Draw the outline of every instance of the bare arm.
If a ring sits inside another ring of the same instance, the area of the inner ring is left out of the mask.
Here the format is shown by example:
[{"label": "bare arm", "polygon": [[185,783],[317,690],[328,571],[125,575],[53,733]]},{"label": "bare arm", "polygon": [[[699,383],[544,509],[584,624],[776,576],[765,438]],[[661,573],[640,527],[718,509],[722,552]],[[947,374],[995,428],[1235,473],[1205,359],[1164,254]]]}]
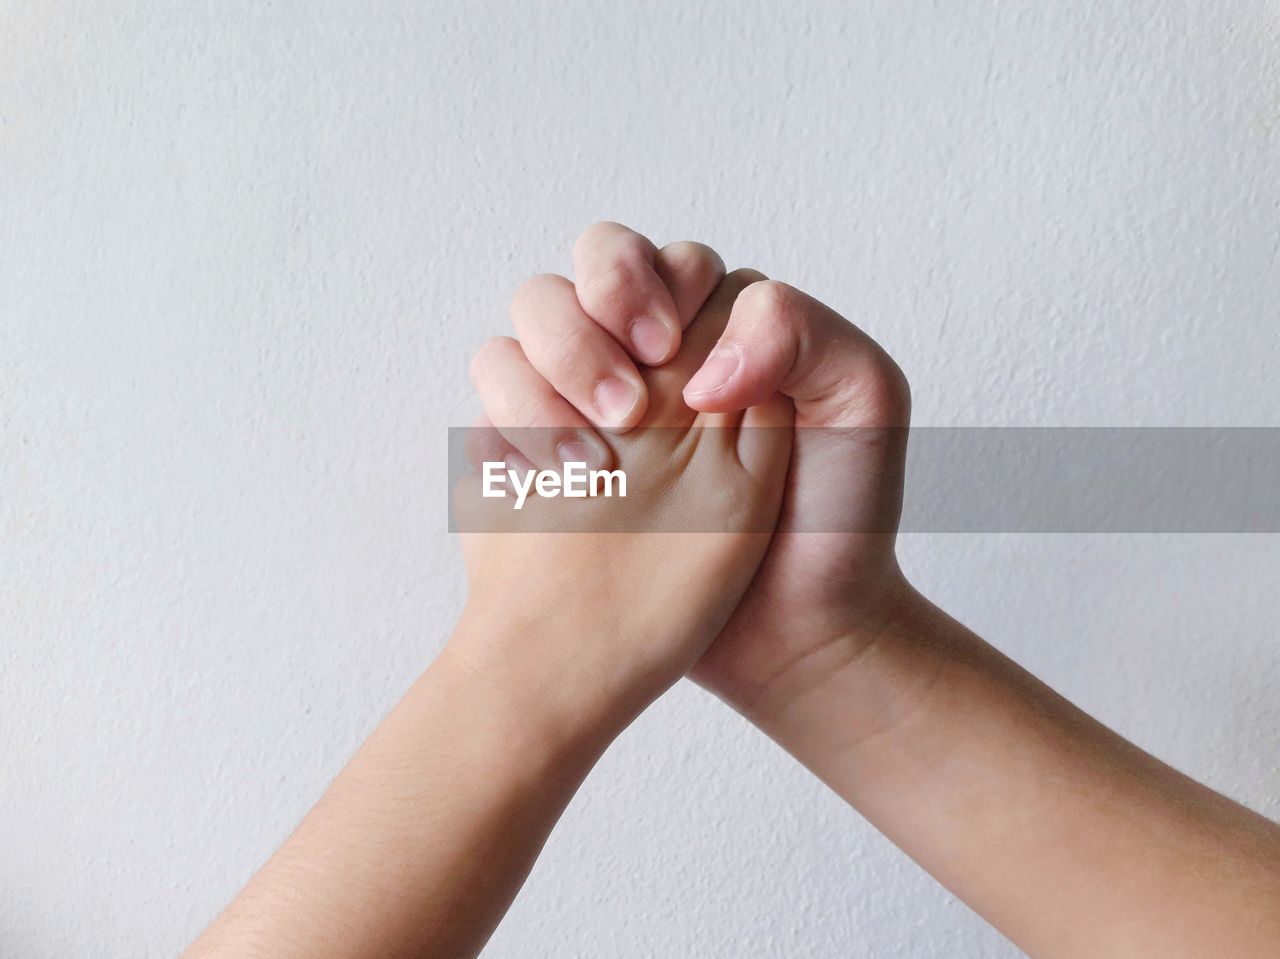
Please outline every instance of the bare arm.
[{"label": "bare arm", "polygon": [[1032,956],[1268,957],[1280,954],[1280,827],[1168,767],[1096,722],[907,587],[892,618],[876,635],[846,636],[815,654],[744,707],[752,719],[948,888]]},{"label": "bare arm", "polygon": [[[514,340],[496,339],[483,347],[472,367],[490,421],[541,426],[479,431],[484,460],[552,465],[547,458],[569,447],[574,457],[596,455],[639,478],[619,504],[663,529],[695,504],[710,533],[608,533],[610,501],[530,498],[517,513],[509,500],[484,497],[478,475],[462,481],[454,493],[469,581],[468,608],[444,652],[382,723],[288,841],[187,953],[187,959],[389,959],[424,956],[459,959],[478,953],[513,899],[565,805],[608,744],[645,706],[688,671],[727,620],[751,581],[770,539],[777,518],[790,452],[790,406],[780,400],[753,411],[751,422],[773,427],[741,442],[724,442],[738,427],[718,426],[719,443],[696,441],[706,419],[679,403],[679,378],[634,376],[650,400],[634,424],[662,426],[611,443],[548,389]],[[555,327],[594,331],[569,280],[544,275],[525,284],[512,306],[519,322]],[[711,336],[682,343],[670,368],[695,368],[705,356]],[[684,310],[697,310],[720,276],[715,269],[689,271],[704,295],[681,297]],[[703,311],[721,323],[738,287],[729,282]],[[686,471],[700,479],[692,485],[679,482]]]},{"label": "bare arm", "polygon": [[[684,387],[684,400],[697,410],[722,413],[746,409],[781,391],[796,405],[796,448],[778,530],[749,593],[692,675],[763,728],[974,909],[1034,956],[1280,956],[1280,828],[1172,770],[1085,715],[918,595],[898,571],[893,533],[900,510],[910,398],[904,374],[872,338],[823,304],[782,282],[752,282],[739,295],[712,357]],[[549,380],[565,397],[575,395],[574,372],[550,371]]]},{"label": "bare arm", "polygon": [[[903,579],[894,556],[892,535],[839,536],[802,529],[781,529],[745,606],[767,614],[735,618],[704,661],[707,684],[748,715],[952,891],[1033,956],[1280,956],[1280,828],[1164,765],[1087,716],[917,594]],[[892,529],[899,509],[909,396],[897,367],[870,338],[817,301],[781,283],[743,291],[724,335],[740,358],[733,375],[717,392],[685,396],[698,409],[733,409],[779,389],[795,399],[798,424],[837,428],[814,444],[798,436],[792,517],[815,507],[808,528],[824,528],[819,507],[834,508],[875,530]],[[825,588],[805,594],[795,583],[818,582]],[[868,426],[876,443],[858,442]]]},{"label": "bare arm", "polygon": [[514,897],[562,810],[607,743],[609,737],[580,733],[547,710],[536,712],[503,693],[500,685],[473,673],[465,662],[445,654],[422,676],[361,749],[292,836],[233,903],[187,952],[188,959],[223,957],[341,957],[347,959],[424,955],[460,957],[477,954]]}]

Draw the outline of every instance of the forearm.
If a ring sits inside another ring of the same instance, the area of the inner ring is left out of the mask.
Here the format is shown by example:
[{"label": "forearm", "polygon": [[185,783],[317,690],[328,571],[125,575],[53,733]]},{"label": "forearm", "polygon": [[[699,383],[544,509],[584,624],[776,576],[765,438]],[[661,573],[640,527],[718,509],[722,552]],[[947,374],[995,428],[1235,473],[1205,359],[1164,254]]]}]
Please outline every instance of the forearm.
[{"label": "forearm", "polygon": [[1280,945],[1280,828],[1162,764],[1094,721],[914,593],[875,636],[851,637],[818,653],[746,709],[753,719],[932,874],[1028,952],[1038,957],[1091,955],[1234,956],[1275,955]]},{"label": "forearm", "polygon": [[381,724],[294,833],[231,906],[189,950],[190,959],[225,956],[354,959],[429,955],[450,959],[478,953],[514,897],[562,810],[607,744],[609,736],[576,727],[567,717],[534,710],[490,676],[481,676],[447,650]]}]

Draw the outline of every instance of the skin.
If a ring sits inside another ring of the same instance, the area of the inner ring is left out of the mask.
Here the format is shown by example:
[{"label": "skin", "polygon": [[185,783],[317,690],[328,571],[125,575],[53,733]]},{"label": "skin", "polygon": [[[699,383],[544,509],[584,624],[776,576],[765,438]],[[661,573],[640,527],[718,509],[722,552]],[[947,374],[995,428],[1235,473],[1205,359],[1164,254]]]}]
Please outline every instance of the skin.
[{"label": "skin", "polygon": [[[704,359],[740,287],[724,284],[702,313],[706,322],[695,335],[679,339],[676,356],[663,367],[630,374],[644,392],[643,412],[631,436],[598,435],[549,390],[515,340],[497,340],[481,351],[472,367],[486,408],[512,437],[546,436],[523,427],[557,423],[555,439],[592,446],[602,460],[650,481],[630,489],[624,505],[663,529],[686,524],[688,488],[719,491],[695,504],[707,532],[610,532],[610,514],[601,502],[531,499],[520,512],[479,494],[479,477],[466,479],[454,490],[469,581],[468,605],[444,652],[381,724],[286,843],[187,953],[188,957],[463,957],[477,954],[506,910],[568,800],[609,743],[641,710],[692,668],[726,624],[757,570],[777,521],[790,454],[792,406],[779,396],[745,414],[696,413],[681,401],[680,389]],[[522,325],[526,309],[595,331],[567,280],[539,276],[522,288],[512,307]],[[516,454],[501,431],[486,431],[497,447],[473,453],[512,459]],[[546,408],[519,419],[508,404],[535,395]],[[526,448],[523,463],[552,454],[558,443]]]},{"label": "skin", "polygon": [[[473,368],[495,454],[524,465],[555,462],[568,442],[607,461],[645,451],[618,439],[638,425],[738,422],[690,419],[764,409],[760,423],[795,417],[785,483],[769,468],[783,452],[767,448],[751,461],[754,518],[777,517],[773,537],[665,536],[657,554],[640,534],[612,535],[605,551],[585,544],[604,535],[491,532],[467,552],[474,599],[444,654],[366,745],[298,831],[190,955],[475,955],[502,914],[571,793],[616,733],[684,669],[775,739],[952,891],[1032,956],[1270,957],[1280,954],[1280,827],[1170,769],[1076,709],[925,599],[905,580],[893,551],[910,403],[905,379],[887,354],[855,326],[803,293],[748,271],[736,271],[699,314],[724,272],[720,258],[701,244],[655,245],[617,223],[588,229],[575,248],[576,287],[563,278],[535,277],[512,303],[519,342],[501,339],[482,350]],[[714,568],[724,587],[686,591],[672,569],[670,550]],[[676,342],[665,351],[653,325],[634,343],[637,320],[654,319]],[[575,572],[559,589],[538,579],[562,562]],[[544,596],[573,590],[574,619]],[[604,392],[627,402],[600,404],[601,383],[624,385]],[[865,534],[824,533],[834,519]],[[727,482],[746,482],[714,457]],[[656,602],[666,588],[681,601]],[[616,587],[638,569],[634,587]]]}]

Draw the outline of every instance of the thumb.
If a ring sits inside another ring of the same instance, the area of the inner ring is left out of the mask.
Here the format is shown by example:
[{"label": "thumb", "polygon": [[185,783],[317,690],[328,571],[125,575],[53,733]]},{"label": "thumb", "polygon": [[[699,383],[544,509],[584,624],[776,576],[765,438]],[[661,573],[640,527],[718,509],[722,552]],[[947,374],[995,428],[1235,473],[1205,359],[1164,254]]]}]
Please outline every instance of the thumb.
[{"label": "thumb", "polygon": [[792,398],[795,404],[797,426],[840,427],[880,427],[907,426],[910,413],[910,395],[905,376],[886,352],[869,336],[819,301],[784,283],[766,279],[747,286],[735,299],[727,325],[717,344],[682,391],[687,405],[702,412],[730,412],[757,406],[778,391]]},{"label": "thumb", "polygon": [[862,537],[849,538],[846,533],[890,534],[875,541],[890,544],[901,515],[910,397],[905,376],[885,351],[866,334],[821,303],[782,282],[760,281],[745,288],[734,302],[728,323],[715,348],[684,390],[686,404],[703,412],[727,412],[753,407],[777,392],[793,398],[795,410],[790,492],[785,518],[788,530],[839,534],[831,555],[868,548]]}]

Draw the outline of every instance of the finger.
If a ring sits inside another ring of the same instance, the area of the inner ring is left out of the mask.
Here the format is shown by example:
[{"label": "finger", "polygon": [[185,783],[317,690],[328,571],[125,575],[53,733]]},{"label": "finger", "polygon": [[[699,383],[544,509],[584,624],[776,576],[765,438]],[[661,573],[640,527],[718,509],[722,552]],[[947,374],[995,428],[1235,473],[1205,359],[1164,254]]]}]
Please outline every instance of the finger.
[{"label": "finger", "polygon": [[[734,302],[742,290],[764,277],[754,270],[738,269],[724,277],[704,304],[696,319],[687,330],[680,354],[664,366],[646,371],[645,378],[649,385],[651,400],[647,420],[651,422],[681,421],[687,416],[689,406],[681,395],[682,390],[702,365],[726,327]],[[738,410],[711,410],[700,413],[699,420],[703,425],[736,426],[739,421]]]},{"label": "finger", "polygon": [[470,465],[476,470],[481,470],[485,462],[503,462],[515,450],[503,437],[486,415],[481,414],[466,431],[464,446],[466,457]]},{"label": "finger", "polygon": [[900,516],[911,398],[902,372],[884,350],[862,331],[814,299],[778,281],[760,281],[744,289],[734,303],[727,326],[705,363],[685,388],[685,401],[698,410],[721,411],[756,406],[778,392],[793,398],[796,428],[792,441],[791,468],[797,474],[843,477],[840,484],[794,484],[787,508],[792,520],[802,516],[809,532],[836,530],[852,514],[871,518],[873,531],[893,531]]},{"label": "finger", "polygon": [[703,244],[690,241],[680,241],[663,246],[654,256],[654,268],[671,295],[681,327],[686,329],[725,276],[725,264],[715,250]]},{"label": "finger", "polygon": [[703,364],[725,331],[730,319],[732,311],[740,295],[752,285],[766,279],[763,273],[750,269],[741,268],[728,273],[715,288],[704,304],[696,319],[685,333],[685,343],[680,354],[670,366],[681,370],[684,374],[683,386]]},{"label": "finger", "polygon": [[763,403],[751,407],[743,413],[740,428],[737,433],[737,448],[739,460],[749,473],[763,480],[777,478],[776,469],[785,473],[790,457],[794,411],[792,402],[781,394],[775,393]]},{"label": "finger", "polygon": [[735,300],[727,326],[703,364],[684,389],[685,401],[700,411],[724,411],[748,408],[764,401],[778,391],[794,399],[798,425],[837,426],[905,426],[909,420],[910,398],[905,376],[885,351],[861,330],[813,298],[779,281],[751,283]]},{"label": "finger", "polygon": [[583,311],[572,283],[564,277],[544,273],[526,282],[517,292],[511,304],[511,316],[525,354],[532,366],[557,392],[594,424],[621,432],[635,425],[644,415],[648,400],[645,384],[633,362],[607,332]]},{"label": "finger", "polygon": [[655,268],[656,248],[648,239],[618,223],[604,222],[588,228],[575,243],[573,257],[577,295],[583,310],[636,360],[647,365],[660,365],[675,355],[680,346],[681,322],[671,294]]},{"label": "finger", "polygon": [[611,451],[590,425],[532,366],[517,341],[508,337],[497,337],[485,344],[472,360],[471,371],[486,416],[496,427],[502,438],[532,463],[546,469],[567,462],[583,462],[594,468],[606,469],[612,460]]}]

